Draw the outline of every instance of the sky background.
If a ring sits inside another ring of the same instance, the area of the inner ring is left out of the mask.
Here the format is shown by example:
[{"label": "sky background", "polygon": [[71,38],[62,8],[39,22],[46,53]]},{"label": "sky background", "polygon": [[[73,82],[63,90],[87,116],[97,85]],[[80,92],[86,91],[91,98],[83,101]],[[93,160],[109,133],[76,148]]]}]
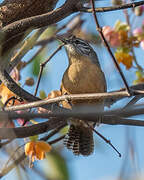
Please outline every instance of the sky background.
[{"label": "sky background", "polygon": [[[112,180],[118,178],[123,164],[124,163],[126,167],[126,178],[128,174],[129,175],[135,178],[134,176],[143,176],[144,170],[144,143],[143,139],[144,135],[144,128],[140,127],[116,126],[105,125],[101,125],[96,129],[108,139],[110,139],[114,146],[121,152],[122,156],[121,158],[114,152],[112,148],[101,139],[94,134],[96,143],[94,152],[91,156],[85,157],[80,156],[78,157],[75,156],[70,152],[65,149],[62,151],[62,155],[66,157],[70,174],[70,180]],[[51,61],[47,64],[47,74],[42,79],[39,90],[44,90],[48,93],[52,90],[59,89],[62,76],[68,64],[67,57],[63,47],[62,51],[58,52]],[[97,47],[93,46],[98,55],[101,65],[106,77],[107,83],[108,91],[115,90],[124,87],[124,86],[119,74],[114,66],[112,61],[106,49],[101,46]],[[117,20],[126,21],[122,10],[113,12],[99,13],[98,16],[101,26],[108,25],[113,26]],[[85,30],[93,33],[96,31],[95,24],[93,18],[91,14],[87,14],[82,17],[89,20],[82,26]],[[128,72],[122,64],[121,67],[129,84],[132,85],[132,83],[135,78],[134,70],[129,70]],[[134,146],[136,151],[136,159],[132,159],[129,152],[127,142],[128,139]],[[2,179],[18,179],[15,170],[13,170],[6,176]],[[45,57],[47,57],[57,48],[57,43],[51,43],[52,48],[47,47],[47,53]],[[102,1],[100,0],[97,4],[97,6],[110,6],[110,1],[108,0]],[[28,60],[36,52],[36,48],[30,51],[24,58],[23,60]],[[31,67],[23,70],[22,75],[23,77],[27,77],[31,71]],[[137,17],[134,24],[134,28],[140,25],[142,21],[142,17]],[[144,56],[144,51],[136,50],[138,60]],[[121,101],[117,103],[111,108],[119,107],[119,105],[124,105],[127,101]],[[40,178],[34,174],[29,170],[30,176],[35,178],[36,180],[40,180],[43,178]],[[59,26],[68,21],[72,17],[70,16],[63,21],[59,23]],[[24,87],[33,94],[34,91],[34,87],[30,88]],[[36,162],[36,166],[39,166],[39,164],[43,167],[45,163],[43,162]],[[50,170],[51,163],[47,166],[47,170]],[[63,2],[63,0],[56,6],[59,7]],[[139,61],[141,65],[144,65],[142,61]],[[22,85],[24,81],[24,78],[21,82]]]}]

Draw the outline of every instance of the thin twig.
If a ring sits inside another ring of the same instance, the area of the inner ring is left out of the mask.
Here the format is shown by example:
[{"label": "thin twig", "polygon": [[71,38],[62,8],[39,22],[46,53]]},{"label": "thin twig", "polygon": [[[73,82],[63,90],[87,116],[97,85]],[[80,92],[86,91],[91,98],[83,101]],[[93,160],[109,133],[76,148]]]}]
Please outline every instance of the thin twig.
[{"label": "thin twig", "polygon": [[25,40],[22,46],[18,52],[11,58],[11,62],[9,67],[8,68],[9,72],[8,70],[9,73],[20,61],[29,50],[32,49],[32,48],[35,44],[37,40],[45,30],[45,28],[40,28],[40,29],[36,31],[33,35]]},{"label": "thin twig", "polygon": [[125,110],[131,107],[139,101],[142,97],[141,95],[137,96],[136,96],[131,99],[129,103],[127,103],[127,104],[123,109]]},{"label": "thin twig", "polygon": [[12,99],[12,105],[14,105],[15,101],[16,100],[18,99],[14,96],[13,96],[9,98],[8,98],[5,103],[3,109],[8,105],[8,102],[9,104]]},{"label": "thin twig", "polygon": [[[24,143],[23,145],[22,145],[15,149],[10,157],[6,163],[3,168],[0,172],[0,178],[7,174],[9,172],[14,168],[15,168],[16,164],[17,165],[26,158],[25,153],[22,153],[22,155],[19,155],[21,156],[12,163],[12,164],[7,167],[8,164],[14,155],[18,150],[19,149],[25,145]],[[65,136],[66,135],[63,135],[59,137],[54,140],[47,142],[51,145],[54,144],[62,140]],[[42,138],[40,139],[39,140],[39,141],[43,141],[43,138]]]},{"label": "thin twig", "polygon": [[[114,6],[107,7],[103,7],[95,8],[95,12],[98,12],[96,13],[100,12],[104,12],[113,11],[125,9],[132,8],[134,8],[138,6],[144,5],[144,1],[139,1],[141,2],[136,2],[125,4]],[[92,13],[93,9],[92,8],[82,7],[79,5],[79,11],[81,12]]]},{"label": "thin twig", "polygon": [[[101,99],[108,99],[110,100],[111,98],[116,99],[120,99],[125,97],[129,97],[129,93],[128,95],[127,91],[120,91],[122,92],[117,92],[101,93],[95,93],[81,94],[65,95],[64,95],[57,97],[45,100],[40,100],[38,101],[25,104],[18,105],[9,107],[5,107],[4,110],[7,111],[11,111],[24,110],[30,108],[40,107],[46,105],[56,103],[63,101],[81,100],[92,100],[96,99],[94,100]],[[143,94],[141,95],[144,95],[144,91]]]},{"label": "thin twig", "polygon": [[25,153],[21,154],[23,155],[19,155],[21,156],[17,159],[10,165],[5,169],[4,168],[1,172],[0,170],[0,178],[1,178],[7,174],[17,165],[22,161],[24,160],[26,156],[25,157]]},{"label": "thin twig", "polygon": [[107,143],[118,153],[119,157],[121,157],[121,153],[114,147],[110,140],[106,139],[102,134],[97,131],[87,123],[86,123],[91,130],[93,131]]},{"label": "thin twig", "polygon": [[59,46],[51,55],[47,60],[40,64],[40,71],[38,76],[38,80],[36,86],[35,93],[34,91],[34,96],[36,96],[38,89],[41,78],[43,70],[45,66],[57,52],[62,48],[64,44],[63,44]]},{"label": "thin twig", "polygon": [[45,46],[42,46],[32,57],[32,58],[27,61],[26,64],[27,65],[31,63],[32,63],[32,62],[36,57],[37,56],[44,50]]},{"label": "thin twig", "polygon": [[[39,40],[36,44],[36,46],[42,45],[40,46],[48,45],[46,44],[52,41],[56,39],[55,38],[54,36],[61,31],[66,28],[67,28],[67,26],[71,23],[72,23],[73,20],[79,16],[81,16],[82,13],[80,13],[76,15],[71,18],[67,23],[63,25],[54,32],[53,36],[46,39]],[[79,22],[80,21],[76,22],[78,21],[74,22],[72,28],[71,27],[69,31],[74,31],[81,21]]]},{"label": "thin twig", "polygon": [[124,83],[127,91],[129,94],[130,96],[131,92],[129,88],[128,84],[124,76],[124,75],[119,66],[116,59],[115,58],[106,40],[102,32],[102,29],[99,24],[98,21],[95,10],[95,7],[94,0],[91,0],[92,7],[93,11],[92,11],[94,18],[96,26],[96,28],[100,35],[102,40],[103,40],[103,42],[107,49],[116,67],[119,72]]},{"label": "thin twig", "polygon": [[12,139],[10,140],[8,140],[4,142],[0,142],[0,148],[12,142],[14,140]]},{"label": "thin twig", "polygon": [[25,145],[26,144],[21,144],[23,145],[18,146],[12,153],[10,156],[10,157],[6,163],[5,164],[1,171],[5,171],[3,170],[6,169],[9,163],[13,158],[17,151]]},{"label": "thin twig", "polygon": [[54,144],[62,140],[63,138],[64,140],[65,135],[63,135],[53,140],[48,142],[50,145]]},{"label": "thin twig", "polygon": [[[10,111],[25,110],[25,109],[38,107],[49,104],[53,103],[57,103],[61,101],[81,100],[100,99],[104,99],[106,103],[105,105],[110,104],[110,105],[114,103],[123,98],[129,97],[129,95],[125,89],[126,88],[121,88],[120,90],[104,93],[95,93],[85,94],[81,94],[65,95],[54,98],[49,99],[47,100],[43,100],[37,99],[37,102],[33,102],[25,104],[17,105],[18,106],[5,107],[4,111]],[[133,90],[143,90],[144,88],[144,84],[137,84],[139,85],[134,85],[130,87]],[[143,98],[144,92],[144,91],[140,91],[142,92],[136,95],[137,96],[141,95]],[[61,109],[63,108],[58,108]]]},{"label": "thin twig", "polygon": [[46,141],[60,131],[64,126],[61,126],[55,129],[46,136],[45,135],[42,139],[41,137],[41,140]]}]

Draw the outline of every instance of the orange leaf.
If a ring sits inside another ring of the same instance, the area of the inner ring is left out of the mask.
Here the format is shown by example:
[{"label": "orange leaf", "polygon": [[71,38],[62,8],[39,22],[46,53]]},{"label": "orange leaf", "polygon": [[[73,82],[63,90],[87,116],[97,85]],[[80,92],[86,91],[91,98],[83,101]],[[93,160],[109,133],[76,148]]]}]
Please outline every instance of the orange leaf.
[{"label": "orange leaf", "polygon": [[42,160],[45,158],[45,154],[46,152],[50,152],[51,148],[51,146],[47,143],[43,141],[32,141],[28,142],[25,146],[25,153],[28,157],[29,155],[30,161],[30,162],[34,162],[35,159]]},{"label": "orange leaf", "polygon": [[116,60],[117,58],[118,63],[123,63],[126,67],[126,69],[130,69],[132,66],[133,56],[132,56],[129,54],[124,52],[118,51],[115,53]]},{"label": "orange leaf", "polygon": [[5,104],[5,102],[11,97],[16,95],[11,91],[2,83],[0,86],[0,94],[2,103]]}]

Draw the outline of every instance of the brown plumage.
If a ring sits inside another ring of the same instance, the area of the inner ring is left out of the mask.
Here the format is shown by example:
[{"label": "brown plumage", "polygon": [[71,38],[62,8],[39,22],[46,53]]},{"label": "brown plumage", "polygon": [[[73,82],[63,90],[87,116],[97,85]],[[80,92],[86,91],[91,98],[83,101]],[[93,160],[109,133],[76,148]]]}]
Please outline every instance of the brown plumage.
[{"label": "brown plumage", "polygon": [[[72,39],[65,40],[61,40],[66,43],[66,48],[69,59],[69,65],[64,74],[62,79],[61,90],[62,94],[71,94],[92,93],[101,93],[106,91],[106,83],[105,79],[104,74],[102,71],[96,54],[90,45],[86,42],[81,39],[74,37],[70,38]],[[93,133],[90,127],[89,126],[94,126],[94,123],[90,122],[88,127],[86,123],[80,119],[71,119],[69,120],[70,124],[70,127],[64,143],[68,149],[72,150],[75,155],[83,155],[87,156],[91,154],[93,151],[94,144],[93,139]],[[100,99],[98,100],[94,100],[84,101],[76,100],[71,102],[72,106],[77,107],[75,106],[93,104],[99,105],[99,109],[102,110],[104,109],[103,101]],[[62,102],[63,107],[67,108],[71,108],[70,104],[66,102]]]},{"label": "brown plumage", "polygon": [[72,150],[75,155],[81,155],[79,154],[86,156],[90,155],[93,151],[94,147],[93,138],[93,133],[91,129],[87,127],[86,127],[83,125],[77,125],[71,124],[68,132],[66,136],[64,141],[64,145],[70,150]]}]

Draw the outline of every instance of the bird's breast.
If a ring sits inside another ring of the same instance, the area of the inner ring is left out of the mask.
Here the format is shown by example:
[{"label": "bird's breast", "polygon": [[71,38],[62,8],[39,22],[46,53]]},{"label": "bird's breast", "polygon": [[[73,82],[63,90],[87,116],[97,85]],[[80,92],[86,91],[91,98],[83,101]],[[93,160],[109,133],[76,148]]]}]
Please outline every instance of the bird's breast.
[{"label": "bird's breast", "polygon": [[73,63],[69,66],[64,74],[62,81],[62,85],[69,95],[70,94],[89,93],[96,93],[105,92],[106,90],[105,79],[104,75],[99,66],[95,64],[88,61],[79,61],[74,63]]}]

